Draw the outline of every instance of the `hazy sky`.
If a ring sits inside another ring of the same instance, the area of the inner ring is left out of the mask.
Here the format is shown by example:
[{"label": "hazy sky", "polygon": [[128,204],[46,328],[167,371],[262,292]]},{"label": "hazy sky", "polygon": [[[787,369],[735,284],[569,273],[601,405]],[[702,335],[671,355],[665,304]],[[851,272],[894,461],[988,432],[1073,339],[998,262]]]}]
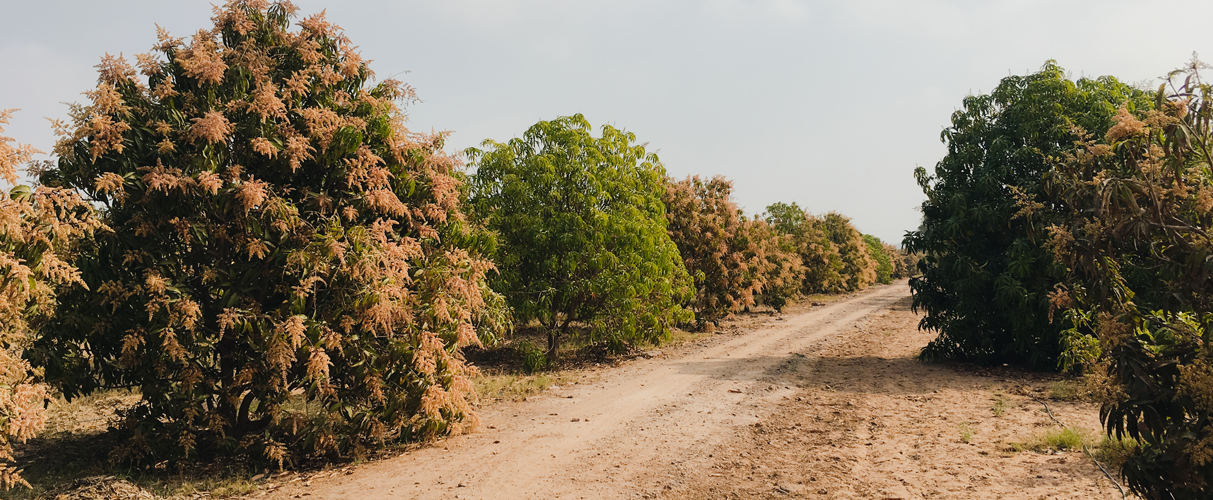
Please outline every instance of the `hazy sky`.
[{"label": "hazy sky", "polygon": [[[451,150],[517,136],[536,121],[581,112],[596,126],[606,123],[632,131],[659,154],[671,177],[724,175],[733,180],[735,198],[751,213],[775,201],[794,201],[812,212],[838,211],[852,217],[859,230],[895,243],[918,224],[922,195],[911,175],[916,164],[931,168],[945,152],[938,135],[967,94],[988,92],[1005,76],[1036,71],[1047,59],[1055,59],[1075,77],[1110,74],[1129,82],[1149,82],[1187,61],[1193,52],[1213,55],[1213,40],[1200,23],[1213,17],[1213,1],[927,1],[675,0],[553,1],[476,0],[327,2],[298,0],[302,15],[327,10],[328,19],[342,26],[381,78],[392,76],[414,85],[423,101],[408,109],[414,130],[452,130]],[[182,37],[209,25],[211,3],[188,0],[160,1],[0,0],[3,23],[0,39],[0,108],[21,108],[6,134],[49,151],[54,138],[44,117],[65,117],[65,102],[83,101],[80,93],[96,84],[93,67],[104,53],[146,53],[155,41],[155,22]]]}]

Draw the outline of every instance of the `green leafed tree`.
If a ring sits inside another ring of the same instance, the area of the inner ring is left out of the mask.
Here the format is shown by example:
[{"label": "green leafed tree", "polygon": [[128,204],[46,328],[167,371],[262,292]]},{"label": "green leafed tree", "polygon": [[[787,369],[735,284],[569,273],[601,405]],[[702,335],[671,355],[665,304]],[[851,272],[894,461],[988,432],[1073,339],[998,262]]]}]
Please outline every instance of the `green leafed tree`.
[{"label": "green leafed tree", "polygon": [[1049,294],[1066,272],[1042,246],[1051,217],[1065,207],[1049,207],[1033,218],[1019,217],[1018,199],[1039,195],[1054,158],[1074,148],[1080,129],[1100,136],[1111,127],[1118,108],[1147,109],[1152,101],[1146,94],[1111,77],[1073,81],[1052,61],[1035,74],[1005,77],[989,95],[968,96],[941,135],[948,152],[930,174],[920,167],[914,174],[928,199],[922,204],[923,222],[918,230],[908,233],[903,243],[907,251],[924,255],[918,264],[921,275],[911,280],[915,309],[926,313],[919,326],[939,333],[922,352],[923,359],[958,359],[985,364],[1014,363],[1049,370],[1057,368],[1061,325],[1050,321]]},{"label": "green leafed tree", "polygon": [[26,354],[69,399],[106,387],[138,387],[142,398],[117,427],[125,438],[116,459],[186,460],[215,452],[247,454],[281,464],[295,456],[358,455],[365,446],[458,432],[476,422],[467,400],[473,389],[458,347],[480,343],[476,323],[486,309],[486,274],[493,265],[479,254],[488,238],[471,230],[460,210],[458,161],[442,152],[443,136],[415,134],[406,128],[400,104],[412,98],[412,90],[394,80],[371,84],[372,73],[343,32],[319,15],[305,17],[293,30],[294,6],[250,0],[217,7],[213,28],[199,31],[187,42],[162,31],[154,54],[138,55],[139,73],[120,58],[106,57],[99,66],[99,84],[60,127],[57,165],[41,175],[43,185],[74,190],[98,206],[111,232],[99,233],[77,264],[88,290],[78,287],[62,294],[56,314]]},{"label": "green leafed tree", "polygon": [[872,235],[863,235],[863,239],[869,250],[869,255],[872,260],[876,262],[875,273],[875,282],[885,284],[891,283],[894,278],[895,267],[894,260],[899,258],[898,253],[891,253],[888,249],[889,245],[885,244],[878,238]]},{"label": "green leafed tree", "polygon": [[632,133],[603,125],[601,136],[595,137],[587,120],[579,114],[536,123],[520,137],[504,142],[489,141],[467,151],[474,169],[469,200],[475,215],[498,236],[497,266],[500,272],[493,287],[506,296],[520,322],[538,321],[549,333],[549,353],[557,353],[561,339],[570,334],[575,324],[587,325],[594,340],[605,339],[617,350],[627,343],[659,340],[674,325],[689,321],[693,315],[681,306],[693,296],[694,288],[676,247],[668,235],[665,208],[661,198],[665,191],[665,172],[656,155],[646,151]]}]

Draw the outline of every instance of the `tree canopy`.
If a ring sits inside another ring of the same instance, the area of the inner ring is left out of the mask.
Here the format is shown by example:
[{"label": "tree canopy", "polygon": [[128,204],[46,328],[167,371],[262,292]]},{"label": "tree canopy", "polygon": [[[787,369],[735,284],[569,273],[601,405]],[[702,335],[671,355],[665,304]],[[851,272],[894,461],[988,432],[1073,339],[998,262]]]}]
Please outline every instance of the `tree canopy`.
[{"label": "tree canopy", "polygon": [[804,293],[828,293],[861,290],[876,280],[876,261],[872,259],[869,249],[860,232],[851,224],[850,219],[833,211],[821,217],[809,214],[795,203],[779,202],[766,207],[765,220],[776,230],[787,236],[783,243],[786,249],[797,254],[803,267],[800,289]]},{"label": "tree canopy", "polygon": [[[767,260],[766,241],[756,232],[758,228],[744,218],[740,209],[731,198],[732,183],[720,176],[705,181],[696,176],[679,181],[669,180],[663,198],[667,211],[669,233],[695,283],[696,293],[690,304],[698,322],[703,325],[755,305],[758,298],[763,292],[772,263]],[[775,237],[768,232],[762,236]]]},{"label": "tree canopy", "polygon": [[492,286],[506,296],[520,322],[539,321],[549,333],[549,352],[556,353],[560,338],[570,333],[573,323],[588,325],[595,339],[605,339],[618,349],[626,343],[662,338],[671,326],[690,320],[691,314],[681,306],[694,292],[691,280],[667,231],[666,210],[661,198],[665,192],[665,171],[657,156],[646,151],[633,134],[604,124],[600,138],[591,135],[591,124],[580,114],[537,123],[520,136],[505,143],[487,140],[480,147],[466,151],[475,170],[468,203],[478,218],[499,238],[495,260],[500,273]]},{"label": "tree canopy", "polygon": [[199,31],[187,42],[161,30],[155,53],[138,55],[139,73],[120,58],[107,56],[99,66],[99,84],[59,127],[58,164],[40,176],[44,186],[70,188],[97,204],[110,231],[99,235],[77,262],[90,293],[78,288],[63,296],[56,315],[26,354],[67,397],[75,397],[105,387],[139,386],[142,401],[124,414],[120,429],[126,438],[117,458],[185,460],[212,452],[249,453],[281,464],[295,455],[358,455],[366,444],[459,432],[476,421],[467,400],[473,388],[457,347],[480,343],[474,323],[485,307],[485,275],[493,265],[479,254],[485,236],[472,231],[461,213],[457,161],[442,152],[443,136],[409,132],[399,105],[413,99],[412,89],[394,80],[371,84],[372,73],[343,32],[318,14],[304,18],[292,32],[293,6],[248,0],[217,8],[213,28]]},{"label": "tree canopy", "polygon": [[[1213,495],[1213,353],[1208,346],[1213,337],[1213,217],[1213,162],[1209,152],[1213,144],[1213,88],[1201,79],[1202,64],[1195,60],[1156,92],[1153,109],[1121,107],[1107,133],[1082,138],[1075,150],[1062,156],[1048,179],[1044,196],[1020,202],[1027,219],[1053,216],[1048,231],[1048,247],[1067,271],[1066,278],[1050,296],[1053,311],[1069,327],[1062,335],[1062,363],[1087,369],[1108,433],[1120,438],[1131,438],[1135,444],[1121,470],[1134,492],[1147,499],[1201,499]],[[1068,207],[1059,217],[1049,212],[1055,206]]]},{"label": "tree canopy", "polygon": [[[1061,324],[1050,321],[1049,294],[1066,272],[1043,246],[1049,221],[1047,211],[1032,219],[1017,216],[1021,209],[1017,200],[1040,194],[1054,158],[1071,149],[1084,131],[1100,136],[1111,127],[1118,108],[1148,109],[1151,101],[1146,94],[1111,77],[1070,81],[1058,65],[1049,61],[1038,73],[1004,78],[991,94],[967,97],[941,136],[948,152],[930,174],[920,167],[915,174],[928,199],[922,204],[923,222],[919,229],[906,234],[904,248],[925,255],[918,265],[922,275],[911,280],[915,309],[925,313],[920,326],[940,333],[921,353],[924,359],[960,359],[984,364],[1015,363],[1048,370],[1057,368]],[[1050,207],[1057,214],[1064,207]]]}]

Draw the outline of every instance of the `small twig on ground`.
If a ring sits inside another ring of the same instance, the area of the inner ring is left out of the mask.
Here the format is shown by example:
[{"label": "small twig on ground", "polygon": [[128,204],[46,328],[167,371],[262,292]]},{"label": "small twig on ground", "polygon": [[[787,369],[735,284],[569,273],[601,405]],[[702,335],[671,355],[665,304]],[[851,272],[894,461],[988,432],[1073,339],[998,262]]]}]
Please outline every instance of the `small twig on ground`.
[{"label": "small twig on ground", "polygon": [[[1085,455],[1094,462],[1105,476],[1110,481],[1116,486],[1122,496],[1122,500],[1127,500],[1127,494],[1123,488],[1112,476],[1102,463],[1097,460],[1089,450],[1085,443],[1081,443],[1082,449]],[[1054,416],[1046,402],[1030,394],[1027,394],[1035,401],[1041,404],[1050,418],[1058,425],[1064,429],[1069,428]]]},{"label": "small twig on ground", "polygon": [[1052,414],[1051,410],[1045,401],[1039,399],[1033,396],[1032,398],[1037,402],[1041,404],[1044,408],[1049,417],[1058,425],[1064,428],[1068,427],[1059,420]]}]

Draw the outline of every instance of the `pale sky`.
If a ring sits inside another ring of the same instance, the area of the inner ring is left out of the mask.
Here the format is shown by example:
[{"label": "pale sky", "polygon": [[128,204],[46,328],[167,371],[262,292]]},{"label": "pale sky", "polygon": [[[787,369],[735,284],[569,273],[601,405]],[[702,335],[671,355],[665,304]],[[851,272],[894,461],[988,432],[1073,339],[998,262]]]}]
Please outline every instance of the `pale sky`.
[{"label": "pale sky", "polygon": [[[381,79],[392,76],[414,85],[423,101],[408,108],[413,130],[451,130],[450,151],[519,135],[537,121],[580,112],[595,126],[607,123],[633,132],[657,152],[671,177],[724,175],[734,181],[734,197],[751,214],[776,201],[796,202],[815,214],[834,210],[851,217],[860,230],[896,244],[920,222],[916,208],[924,199],[911,174],[917,164],[931,169],[945,152],[938,136],[966,95],[989,92],[1004,76],[1033,72],[1053,58],[1074,77],[1112,75],[1128,82],[1152,82],[1199,52],[1213,61],[1213,41],[1201,24],[1213,17],[1211,1],[962,1],[870,0],[839,2],[788,0],[553,0],[329,1],[299,0],[302,16],[326,9],[329,20],[343,27]],[[155,44],[155,22],[183,38],[210,24],[211,3],[199,1],[0,0],[0,68],[0,108],[21,108],[5,134],[49,152],[54,138],[44,117],[66,117],[64,102],[83,102],[82,92],[95,85],[94,66],[105,52],[133,57]]]}]

